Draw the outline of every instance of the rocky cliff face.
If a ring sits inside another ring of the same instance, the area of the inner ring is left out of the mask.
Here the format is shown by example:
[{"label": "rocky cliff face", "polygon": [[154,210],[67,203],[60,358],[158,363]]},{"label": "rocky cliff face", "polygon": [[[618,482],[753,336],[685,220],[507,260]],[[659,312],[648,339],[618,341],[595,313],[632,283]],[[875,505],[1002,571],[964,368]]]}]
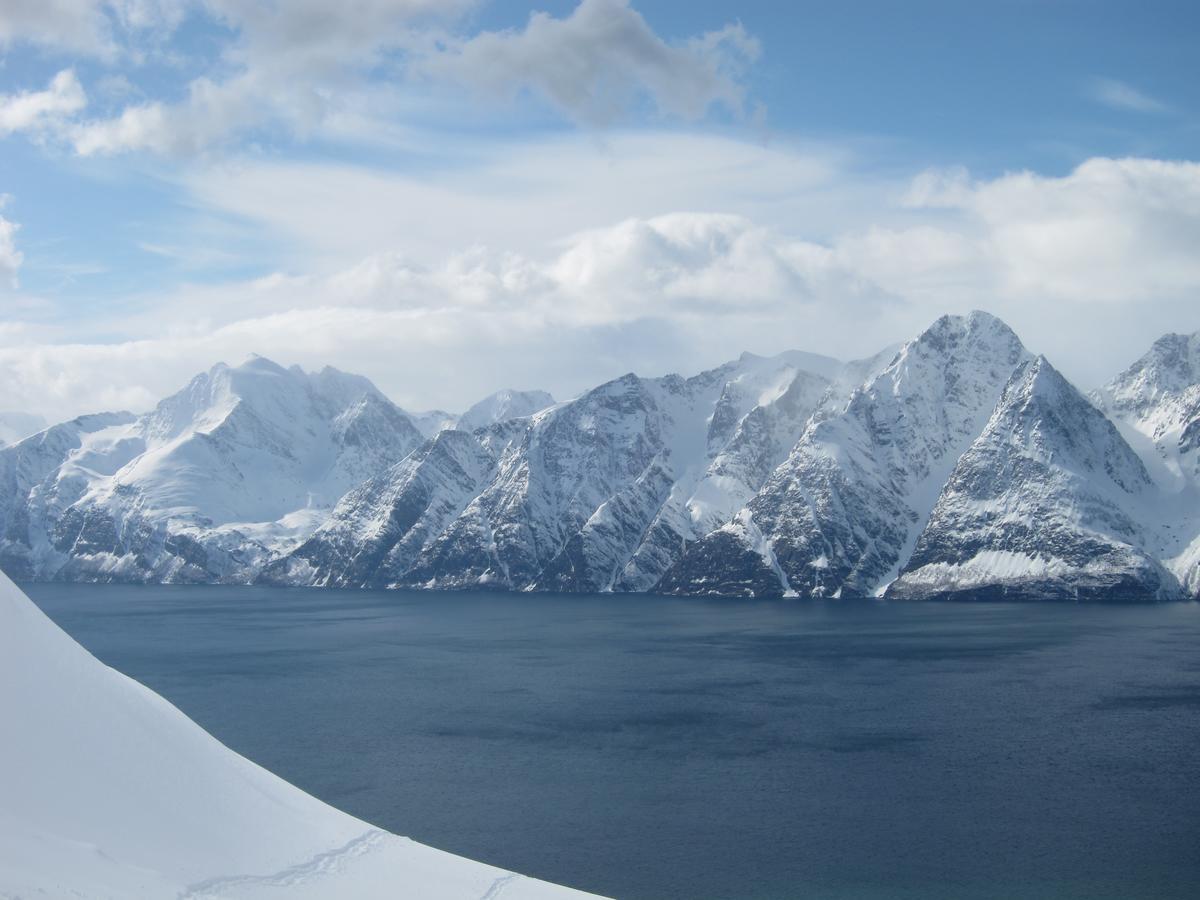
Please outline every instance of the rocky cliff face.
[{"label": "rocky cliff face", "polygon": [[[873,595],[886,586],[907,560],[940,489],[960,457],[981,430],[1014,370],[1030,357],[1019,340],[1001,321],[980,312],[967,317],[943,317],[916,339],[901,347],[892,360],[854,392],[842,407],[823,410],[807,426],[795,447],[753,498],[731,521],[691,548],[665,576],[660,589],[678,593],[740,593],[743,585],[771,585],[770,593],[836,597]],[[742,548],[739,553],[716,553],[706,542],[732,543]],[[712,560],[736,561],[711,569]]]},{"label": "rocky cliff face", "polygon": [[1143,464],[1110,421],[1056,371],[1043,357],[1023,364],[1014,375],[982,433],[961,458],[941,494],[902,574],[886,591],[889,598],[965,597],[1028,600],[1059,599],[1096,601],[1176,598],[1180,593],[1179,584],[1151,554],[1155,540],[1142,521],[1153,512],[1155,488]]},{"label": "rocky cliff face", "polygon": [[[751,494],[798,430],[824,394],[829,379],[798,366],[811,358],[793,353],[769,360],[750,356],[692,378],[642,379],[630,374],[530,417],[510,420],[471,432],[447,431],[409,459],[345,497],[322,527],[290,556],[267,567],[261,578],[283,583],[574,590],[644,589],[652,586],[686,541],[699,535],[718,505],[736,506],[725,498],[731,490]],[[831,361],[815,358],[818,367],[837,369]]]}]

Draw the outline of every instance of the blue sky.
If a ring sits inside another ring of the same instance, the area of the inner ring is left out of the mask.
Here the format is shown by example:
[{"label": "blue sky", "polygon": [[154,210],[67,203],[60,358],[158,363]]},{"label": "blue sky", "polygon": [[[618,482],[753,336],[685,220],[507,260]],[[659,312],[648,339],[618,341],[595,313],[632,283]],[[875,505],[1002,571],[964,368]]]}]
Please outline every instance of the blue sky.
[{"label": "blue sky", "polygon": [[1001,315],[1085,387],[1105,380],[1163,331],[1200,329],[1200,168],[1200,78],[1196,63],[1200,10],[1194,3],[1022,2],[567,2],[352,0],[344,3],[211,0],[57,0],[4,5],[0,33],[0,408],[40,410],[51,418],[109,406],[144,407],[202,367],[255,352],[311,367],[329,363],[367,374],[404,405],[461,407],[494,386],[545,387],[562,396],[624,371],[694,370],[749,349],[768,353],[794,346],[854,357],[907,337],[938,314],[983,306]]}]

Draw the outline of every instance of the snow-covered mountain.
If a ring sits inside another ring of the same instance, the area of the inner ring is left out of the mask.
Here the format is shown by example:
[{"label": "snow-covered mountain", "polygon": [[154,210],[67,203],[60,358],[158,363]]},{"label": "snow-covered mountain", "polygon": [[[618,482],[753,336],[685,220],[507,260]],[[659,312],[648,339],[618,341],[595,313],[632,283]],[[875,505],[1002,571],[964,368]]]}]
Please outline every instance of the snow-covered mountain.
[{"label": "snow-covered mountain", "polygon": [[[315,534],[288,557],[268,566],[261,578],[274,582],[310,584],[580,590],[645,589],[652,587],[686,542],[703,536],[725,506],[735,508],[787,450],[789,426],[796,434],[823,396],[830,377],[808,368],[834,373],[841,368],[835,361],[806,354],[787,354],[767,359],[746,354],[739,360],[687,379],[675,375],[648,380],[630,374],[526,418],[508,419],[473,432],[445,431],[410,457],[346,496]],[[760,409],[761,425],[747,424],[747,415]]]},{"label": "snow-covered mountain", "polygon": [[838,395],[836,381],[843,369],[792,356],[781,371],[764,365],[762,359],[745,353],[738,362],[749,369],[730,381],[722,391],[709,423],[707,464],[675,482],[670,493],[615,587],[624,590],[648,590],[654,587],[686,546],[710,533],[753,496],[796,441],[810,417],[824,403]]},{"label": "snow-covered mountain", "polygon": [[504,389],[489,395],[472,406],[457,419],[454,427],[468,432],[514,418],[521,418],[530,416],[553,405],[555,401],[552,395],[543,391],[518,391],[510,389]]},{"label": "snow-covered mountain", "polygon": [[406,455],[424,439],[408,418],[365,379],[327,368],[313,375],[256,357],[236,369],[219,364],[139,418],[126,414],[86,417],[49,429],[0,451],[0,563],[17,577],[52,577],[83,580],[186,581],[248,580],[266,561],[306,538],[343,493]]},{"label": "snow-covered mountain", "polygon": [[421,413],[405,413],[425,438],[432,438],[444,430],[454,429],[472,431],[510,419],[526,417],[554,405],[555,400],[549,393],[537,390],[525,391],[503,389],[490,394],[471,406],[468,410],[458,416],[440,409]]},{"label": "snow-covered mountain", "polygon": [[839,407],[826,406],[808,425],[794,448],[754,497],[725,524],[689,548],[662,580],[659,589],[677,593],[792,594],[839,597],[873,595],[887,586],[907,560],[939,491],[961,456],[982,429],[1013,371],[1030,357],[1018,338],[1003,322],[983,312],[964,317],[944,316],[917,338],[901,347],[885,367],[871,376]]},{"label": "snow-covered mountain", "polygon": [[35,564],[35,546],[40,553],[45,553],[49,544],[48,531],[61,516],[72,490],[80,479],[73,479],[66,470],[68,461],[98,434],[130,426],[136,419],[130,413],[110,413],[84,416],[51,427],[0,451],[0,568],[17,578],[28,578],[44,574],[47,570]]},{"label": "snow-covered mountain", "polygon": [[888,596],[1160,597],[1200,595],[1200,337],[1167,336],[1106,388],[1086,398],[994,316],[944,316],[910,342],[850,364],[795,351],[768,358],[749,355],[692,377],[626,375],[560,404],[542,392],[499,391],[459,418],[438,413],[416,423],[363,379],[328,370],[312,375],[257,359],[235,370],[220,365],[143,417],[120,413],[79,418],[0,450],[0,565],[21,578],[261,582],[298,585],[587,591],[663,591],[683,594]]},{"label": "snow-covered mountain", "polygon": [[223,746],[161,697],[99,662],[50,621],[0,573],[0,718],[5,734],[0,744],[0,897],[64,897],[121,900],[162,900],[214,898],[419,898],[458,900],[497,897],[545,900],[591,896],[448,854],[381,830],[322,803]]},{"label": "snow-covered mountain", "polygon": [[1141,523],[1153,513],[1157,492],[1143,464],[1110,421],[1041,357],[1023,364],[1013,376],[984,430],[956,465],[902,574],[886,591],[889,598],[969,596],[977,598],[1106,600],[1153,597],[1174,598],[1179,595],[1178,583],[1153,556],[1153,530]]},{"label": "snow-covered mountain", "polygon": [[424,438],[431,438],[443,430],[454,428],[457,422],[457,416],[443,410],[437,409],[419,413],[405,412],[409,418]]},{"label": "snow-covered mountain", "polygon": [[1094,396],[1098,405],[1107,412],[1142,460],[1159,489],[1153,518],[1158,526],[1158,555],[1192,595],[1200,595],[1200,480],[1200,332],[1191,335],[1169,334],[1157,340],[1150,350]]}]

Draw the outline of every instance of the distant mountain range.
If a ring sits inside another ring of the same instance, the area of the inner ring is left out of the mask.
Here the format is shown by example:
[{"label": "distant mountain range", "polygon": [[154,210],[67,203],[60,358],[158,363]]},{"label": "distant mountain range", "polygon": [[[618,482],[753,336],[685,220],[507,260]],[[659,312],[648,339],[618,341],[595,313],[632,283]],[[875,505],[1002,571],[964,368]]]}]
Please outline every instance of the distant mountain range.
[{"label": "distant mountain range", "polygon": [[1200,590],[1200,336],[1167,335],[1103,389],[1086,397],[996,318],[979,313],[944,317],[902,346],[850,364],[798,351],[767,358],[750,355],[689,378],[624,376],[560,404],[543,392],[500,391],[461,414],[411,414],[395,406],[365,379],[328,369],[312,374],[256,358],[237,368],[218,365],[143,416],[112,412],[77,418],[0,448],[0,567],[17,579],[576,591],[653,591],[697,595],[998,599],[1103,601],[1197,598]]}]

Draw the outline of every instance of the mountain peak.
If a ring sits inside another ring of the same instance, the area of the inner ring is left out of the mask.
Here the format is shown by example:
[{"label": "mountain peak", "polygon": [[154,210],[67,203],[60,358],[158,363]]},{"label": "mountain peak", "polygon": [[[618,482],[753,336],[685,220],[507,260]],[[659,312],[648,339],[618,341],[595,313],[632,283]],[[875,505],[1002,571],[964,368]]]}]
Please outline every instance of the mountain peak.
[{"label": "mountain peak", "polygon": [[250,353],[246,360],[233,370],[237,372],[256,373],[286,374],[289,370],[266,357],[255,353]]},{"label": "mountain peak", "polygon": [[1190,335],[1169,333],[1156,340],[1149,350],[1113,381],[1110,388],[1115,395],[1135,393],[1142,396],[1154,396],[1164,393],[1177,393],[1190,387],[1200,381],[1200,331]]},{"label": "mountain peak", "polygon": [[930,390],[945,391],[948,395],[959,394],[971,382],[988,394],[995,387],[997,395],[1014,369],[1031,355],[1017,335],[1002,321],[987,313],[977,312],[967,316],[943,315],[914,339],[903,345],[892,360],[873,381],[875,395],[884,390],[899,395],[911,392],[926,393]]},{"label": "mountain peak", "polygon": [[1075,465],[1082,472],[1106,472],[1108,478],[1129,493],[1148,487],[1151,482],[1142,462],[1128,446],[1115,426],[1042,355],[1022,364],[1014,373],[997,407],[997,411],[987,429],[1003,434],[1010,443],[1023,443],[1063,465]]},{"label": "mountain peak", "polygon": [[1112,423],[1042,356],[1027,359],[1014,371],[986,427],[958,461],[938,497],[906,566],[886,591],[889,598],[978,596],[999,599],[1113,599],[1178,595],[1178,585],[1146,551],[1148,537],[1135,516],[1152,484],[1143,464]]},{"label": "mountain peak", "polygon": [[952,348],[962,341],[991,337],[1006,343],[1020,345],[1020,340],[1012,329],[1001,319],[985,311],[975,310],[966,315],[947,314],[940,317],[915,340],[919,342]]},{"label": "mountain peak", "polygon": [[1058,400],[1066,391],[1075,392],[1075,390],[1065,378],[1048,360],[1045,356],[1040,354],[1021,365],[1013,376],[1012,383],[1021,386],[1027,394]]},{"label": "mountain peak", "polygon": [[539,390],[522,391],[506,388],[495,392],[480,400],[459,417],[457,428],[470,431],[502,421],[528,416],[554,405],[555,401],[552,395],[547,392]]},{"label": "mountain peak", "polygon": [[1148,351],[1096,393],[1098,402],[1125,423],[1157,440],[1188,426],[1200,412],[1200,332],[1189,335],[1170,333],[1158,338]]},{"label": "mountain peak", "polygon": [[969,312],[965,318],[968,323],[978,327],[982,326],[987,327],[1001,327],[1011,330],[1007,324],[1001,319],[988,311],[976,309]]}]

